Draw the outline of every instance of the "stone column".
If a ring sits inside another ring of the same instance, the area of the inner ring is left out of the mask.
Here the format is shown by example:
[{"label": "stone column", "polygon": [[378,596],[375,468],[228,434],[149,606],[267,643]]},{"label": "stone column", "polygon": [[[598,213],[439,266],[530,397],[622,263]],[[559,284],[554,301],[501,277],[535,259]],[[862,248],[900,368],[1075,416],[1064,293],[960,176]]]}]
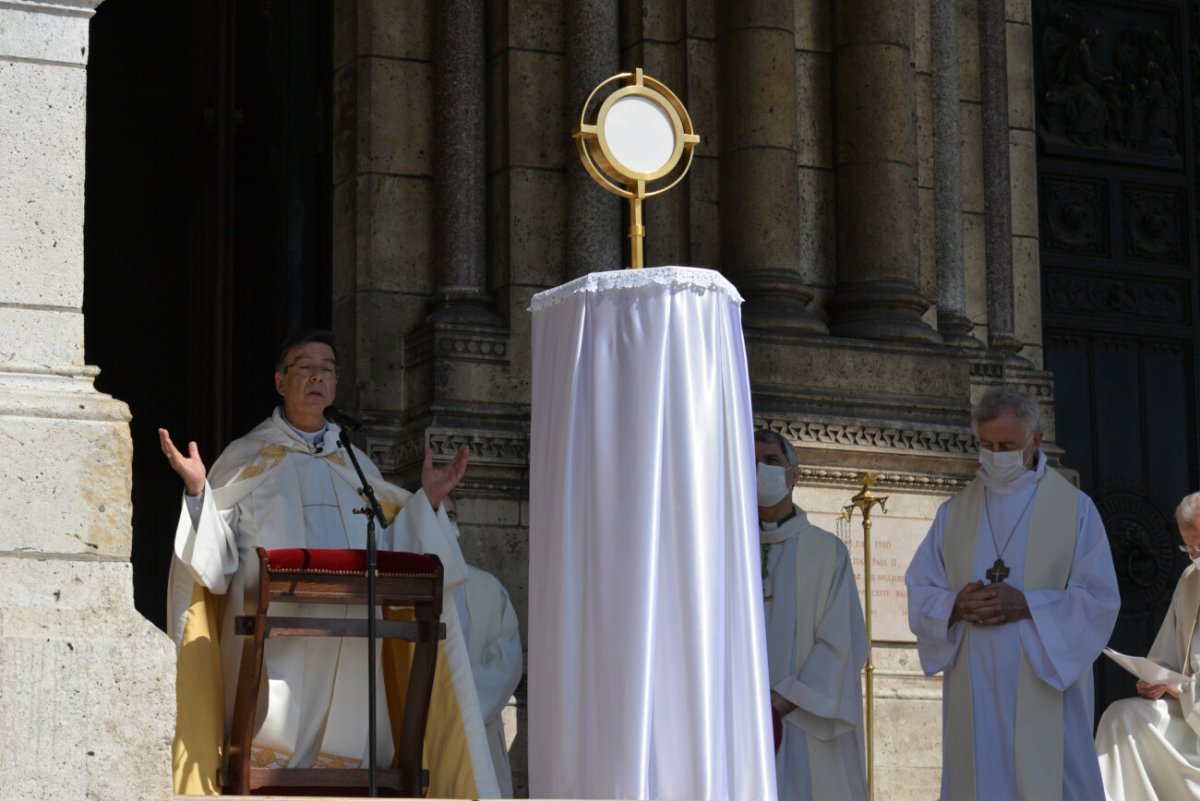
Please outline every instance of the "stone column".
[{"label": "stone column", "polygon": [[942,338],[921,319],[931,303],[918,290],[915,77],[912,52],[914,1],[838,0],[835,12],[835,77],[838,285],[835,296],[826,304],[833,318],[831,330],[835,335],[879,340],[938,343]]},{"label": "stone column", "polygon": [[[93,389],[97,369],[85,364],[82,304],[86,68],[90,21],[97,0],[9,0],[0,6],[0,321],[0,509],[0,683],[0,728],[9,734],[0,755],[0,799],[170,798],[170,744],[174,722],[174,649],[169,640],[134,610],[131,563],[131,444],[128,406]],[[137,359],[135,342],[128,358]]]},{"label": "stone column", "polygon": [[934,185],[935,249],[938,285],[938,329],[946,343],[965,349],[981,349],[984,345],[969,334],[974,326],[966,314],[965,269],[963,257],[963,197],[960,129],[958,0],[931,0],[930,38],[933,108],[933,163]]},{"label": "stone column", "polygon": [[719,190],[720,215],[720,265],[746,298],[743,317],[746,328],[805,334],[827,332],[826,325],[805,308],[815,293],[800,281],[799,194],[796,146],[796,106],[797,98],[794,3],[790,0],[720,0],[718,12],[719,107],[720,125]]},{"label": "stone column", "polygon": [[1017,355],[1023,346],[1014,333],[1012,250],[1012,203],[1010,179],[1008,83],[1005,0],[978,0],[983,186],[985,213],[984,223],[989,347],[1024,366],[1029,364]]},{"label": "stone column", "polygon": [[[572,140],[567,161],[567,269],[570,276],[579,276],[592,272],[619,269],[623,266],[622,243],[626,234],[621,227],[621,199],[599,186],[583,169]],[[602,81],[619,72],[618,4],[605,0],[576,0],[566,5],[567,64],[566,89],[567,130],[573,130],[578,125],[580,112],[590,92]]]},{"label": "stone column", "polygon": [[494,319],[487,290],[486,258],[486,190],[484,28],[484,6],[476,0],[438,0],[434,5],[433,31],[434,187],[434,255],[436,267],[435,314],[440,318],[486,321]]}]

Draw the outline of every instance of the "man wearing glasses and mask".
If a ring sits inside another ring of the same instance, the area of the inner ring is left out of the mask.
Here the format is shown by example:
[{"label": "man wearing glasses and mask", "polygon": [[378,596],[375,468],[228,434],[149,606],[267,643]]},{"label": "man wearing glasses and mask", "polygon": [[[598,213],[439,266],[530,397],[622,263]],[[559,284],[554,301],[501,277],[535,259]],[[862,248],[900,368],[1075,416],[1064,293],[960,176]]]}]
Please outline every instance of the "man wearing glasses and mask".
[{"label": "man wearing glasses and mask", "polygon": [[792,492],[800,472],[792,444],[775,432],[759,430],[755,434],[761,553],[771,704],[783,731],[776,757],[777,795],[780,801],[799,799],[867,800],[860,674],[866,662],[868,649],[865,624],[848,550],[838,537],[809,523],[806,514],[792,502]]},{"label": "man wearing glasses and mask", "polygon": [[942,800],[1007,801],[1038,798],[1090,801],[1104,797],[1092,742],[1093,703],[1092,664],[1107,643],[1121,603],[1105,530],[1093,501],[1048,467],[1040,446],[1043,437],[1038,402],[1019,389],[1005,386],[987,390],[971,414],[980,447],[977,478],[942,506],[906,573],[910,628],[917,637],[919,657],[927,676],[944,670]]},{"label": "man wearing glasses and mask", "polygon": [[[1097,728],[1096,743],[1105,789],[1111,801],[1148,801],[1193,798],[1200,787],[1200,691],[1195,683],[1168,685],[1137,681],[1138,697],[1116,701],[1107,708]],[[1179,547],[1194,563],[1184,570],[1175,588],[1171,604],[1147,657],[1162,666],[1190,677],[1200,665],[1200,638],[1194,637],[1200,609],[1200,499],[1200,491],[1184,497],[1174,512],[1182,541]]]}]

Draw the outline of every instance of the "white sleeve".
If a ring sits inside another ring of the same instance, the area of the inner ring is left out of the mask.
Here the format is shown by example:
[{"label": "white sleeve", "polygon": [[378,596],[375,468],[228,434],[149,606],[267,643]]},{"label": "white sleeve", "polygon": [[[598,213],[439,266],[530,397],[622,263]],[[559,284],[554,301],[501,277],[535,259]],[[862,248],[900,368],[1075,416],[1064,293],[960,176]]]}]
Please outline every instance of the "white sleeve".
[{"label": "white sleeve", "polygon": [[433,509],[422,489],[406,502],[391,525],[391,541],[393,549],[435,555],[441,560],[444,571],[444,593],[445,603],[450,603],[449,591],[466,580],[467,572],[466,565],[456,539],[451,531],[445,514]]},{"label": "white sleeve", "polygon": [[772,688],[798,708],[787,715],[788,719],[819,740],[829,740],[859,725],[862,717],[861,672],[867,660],[868,648],[864,620],[853,572],[848,558],[842,558],[823,613],[817,625],[814,646],[796,676],[789,675]]},{"label": "white sleeve", "polygon": [[507,593],[497,580],[495,585],[499,592],[494,601],[500,608],[498,616],[491,614],[489,618],[498,617],[498,624],[486,632],[478,632],[476,636],[487,635],[488,639],[478,663],[473,665],[474,680],[478,691],[482,717],[486,724],[498,718],[520,681],[523,670],[523,657],[517,619]]},{"label": "white sleeve", "polygon": [[1032,590],[1024,593],[1032,619],[1019,621],[1021,643],[1037,676],[1061,692],[1076,682],[1085,670],[1089,671],[1108,641],[1120,610],[1120,596],[1105,529],[1094,504],[1081,494],[1077,523],[1076,546],[1066,590]]},{"label": "white sleeve", "polygon": [[174,555],[178,562],[194,580],[215,594],[224,594],[232,577],[239,568],[239,556],[236,530],[237,524],[237,507],[222,511],[217,509],[207,480],[200,498],[200,512],[193,512],[192,504],[185,494],[174,540]]},{"label": "white sleeve", "polygon": [[944,529],[949,506],[945,504],[939,509],[929,532],[917,551],[905,575],[905,582],[909,596],[908,603],[909,627],[917,638],[918,652],[924,672],[931,676],[949,667],[954,661],[962,642],[966,624],[959,620],[952,628],[948,622],[959,590],[951,588],[943,557]]}]

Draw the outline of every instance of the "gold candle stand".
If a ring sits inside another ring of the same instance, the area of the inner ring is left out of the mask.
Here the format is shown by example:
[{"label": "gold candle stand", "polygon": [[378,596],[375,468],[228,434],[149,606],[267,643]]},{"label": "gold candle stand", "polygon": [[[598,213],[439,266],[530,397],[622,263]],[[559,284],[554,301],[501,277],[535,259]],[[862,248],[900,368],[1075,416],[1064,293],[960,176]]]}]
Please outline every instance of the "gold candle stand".
[{"label": "gold candle stand", "polygon": [[867,663],[865,669],[865,735],[867,754],[867,777],[869,798],[874,799],[874,778],[873,676],[874,670],[872,654],[871,534],[873,508],[878,505],[881,512],[886,513],[887,496],[877,496],[872,494],[870,489],[878,475],[873,472],[859,473],[858,479],[862,485],[861,489],[842,510],[840,518],[848,524],[851,520],[855,509],[861,511],[864,536],[863,542],[864,562],[863,574],[864,580],[864,612],[868,649]]}]

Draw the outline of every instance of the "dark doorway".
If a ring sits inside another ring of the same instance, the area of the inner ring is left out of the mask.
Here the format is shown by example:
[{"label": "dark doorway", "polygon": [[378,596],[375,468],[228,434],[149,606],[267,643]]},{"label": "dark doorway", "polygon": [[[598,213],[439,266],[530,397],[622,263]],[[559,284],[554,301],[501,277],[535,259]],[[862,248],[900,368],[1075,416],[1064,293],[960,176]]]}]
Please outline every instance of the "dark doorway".
[{"label": "dark doorway", "polygon": [[330,102],[332,25],[330,0],[183,0],[107,0],[92,18],[88,94],[84,312],[87,362],[102,368],[96,387],[130,404],[133,445],[133,564],[135,605],[151,621],[164,626],[166,580],[182,488],[158,448],[157,427],[168,427],[177,446],[195,440],[209,465],[228,441],[254,426],[275,404],[271,373],[277,344],[292,331],[330,324]]},{"label": "dark doorway", "polygon": [[[1181,1],[1146,3],[1042,0],[1034,3],[1040,232],[1045,360],[1055,377],[1057,440],[1066,450],[1063,464],[1078,471],[1082,488],[1095,500],[1106,525],[1122,596],[1122,610],[1110,642],[1117,650],[1143,656],[1151,645],[1187,559],[1174,548],[1179,539],[1172,512],[1182,496],[1198,487],[1196,361],[1199,353],[1196,160],[1194,130],[1195,4]],[[1102,657],[1096,664],[1097,717],[1111,701],[1135,694],[1135,679]]]}]

